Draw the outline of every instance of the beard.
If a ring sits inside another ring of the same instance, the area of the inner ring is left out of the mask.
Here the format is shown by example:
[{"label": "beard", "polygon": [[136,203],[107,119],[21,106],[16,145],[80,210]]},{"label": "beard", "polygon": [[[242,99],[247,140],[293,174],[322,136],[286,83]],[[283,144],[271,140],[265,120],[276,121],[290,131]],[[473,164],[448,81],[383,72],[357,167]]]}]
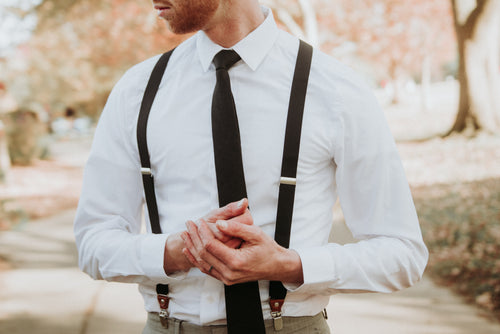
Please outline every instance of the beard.
[{"label": "beard", "polygon": [[177,2],[173,8],[173,13],[164,17],[170,30],[174,33],[178,34],[182,34],[194,32],[202,30],[206,27],[217,10],[219,6],[219,0],[181,0]]}]

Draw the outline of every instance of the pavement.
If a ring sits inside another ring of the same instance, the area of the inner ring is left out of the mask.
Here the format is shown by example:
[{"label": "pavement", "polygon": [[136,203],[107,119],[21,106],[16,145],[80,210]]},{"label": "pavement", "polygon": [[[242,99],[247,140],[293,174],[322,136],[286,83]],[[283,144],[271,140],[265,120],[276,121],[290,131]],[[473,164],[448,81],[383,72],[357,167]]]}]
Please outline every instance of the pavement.
[{"label": "pavement", "polygon": [[[10,231],[0,232],[0,258],[8,262],[0,270],[0,333],[19,334],[82,334],[141,333],[146,317],[142,299],[135,284],[112,283],[93,280],[77,268],[77,256],[72,229],[74,210],[69,210],[49,218],[25,223]],[[478,308],[466,304],[446,288],[438,287],[424,276],[424,280],[408,290],[390,294],[334,295],[328,307],[329,324],[335,334],[365,333],[378,334],[470,334],[500,334],[500,324],[490,322]],[[349,233],[342,224],[336,223],[332,234],[341,238],[343,243],[349,241]]]}]

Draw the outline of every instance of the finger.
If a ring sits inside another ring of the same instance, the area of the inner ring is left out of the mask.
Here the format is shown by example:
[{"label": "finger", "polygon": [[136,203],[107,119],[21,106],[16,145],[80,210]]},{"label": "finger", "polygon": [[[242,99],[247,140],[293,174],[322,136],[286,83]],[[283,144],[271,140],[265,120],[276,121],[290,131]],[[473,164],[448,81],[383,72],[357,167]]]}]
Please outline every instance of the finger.
[{"label": "finger", "polygon": [[191,221],[187,221],[188,231],[184,231],[180,236],[184,236],[183,239],[187,248],[194,259],[194,264],[192,260],[191,263],[194,265],[202,271],[207,272],[212,264],[207,262],[204,258],[203,253],[207,253],[199,236],[197,226]]},{"label": "finger", "polygon": [[217,227],[215,223],[207,223],[207,225],[215,237],[217,239],[223,243],[227,246],[231,248],[237,248],[241,245],[242,241],[242,240],[238,238],[234,238],[221,232]]},{"label": "finger", "polygon": [[[216,238],[222,242],[226,243],[228,241],[232,238],[231,237],[226,235],[219,230],[215,224],[215,222],[213,223],[207,223],[210,229]],[[194,222],[198,228],[200,226],[202,221],[205,221],[204,218],[200,218]]]},{"label": "finger", "polygon": [[[231,238],[231,237],[226,235],[219,230],[215,224],[216,223],[207,223],[207,224],[214,235],[217,239],[224,243],[230,240]],[[198,227],[201,223],[202,219],[201,219],[197,221],[198,225],[197,223]]]},{"label": "finger", "polygon": [[208,269],[210,265],[203,262],[200,258],[198,254],[198,252],[194,246],[192,241],[188,233],[184,232],[180,235],[183,240],[186,247],[182,250],[183,253],[187,258],[192,265],[198,268],[203,268],[204,270],[206,266]]},{"label": "finger", "polygon": [[218,270],[227,270],[226,265],[212,255],[208,253],[202,255],[203,258],[201,262],[197,260],[195,256],[192,253],[190,249],[186,247],[183,249],[183,253],[188,259],[192,264],[192,265],[196,267],[202,272],[206,274],[214,277],[220,279],[222,276]]},{"label": "finger", "polygon": [[[227,246],[215,239],[210,237],[208,228],[205,223],[200,226],[200,236],[208,254],[210,254],[212,258],[210,260],[212,264],[216,261],[223,263],[225,267],[237,256],[236,250]],[[222,266],[216,266],[219,268],[219,272],[224,272],[221,270]]]},{"label": "finger", "polygon": [[249,210],[247,208],[241,215],[233,217],[229,219],[225,219],[225,220],[230,221],[235,221],[244,224],[249,225],[253,225],[253,218]]},{"label": "finger", "polygon": [[[199,230],[193,222],[188,222],[189,228],[191,232],[185,232],[185,240],[186,248],[189,253],[184,254],[187,256],[191,255],[192,256],[191,260],[192,264],[196,266],[201,271],[206,274],[212,275],[210,271],[210,267],[217,268],[218,271],[226,266],[221,261],[214,256],[206,249],[205,244],[200,237],[202,229],[203,231],[204,240],[210,240],[216,243],[222,243],[216,239],[208,227],[206,222],[202,220]],[[192,240],[194,235],[194,237],[197,241]],[[199,242],[199,245],[195,244]]]},{"label": "finger", "polygon": [[229,219],[236,216],[242,215],[248,207],[248,201],[245,197],[239,201],[230,203],[223,207],[216,209],[212,211],[207,215],[203,218],[209,223],[214,223],[218,220],[224,220]]},{"label": "finger", "polygon": [[219,230],[224,233],[235,238],[238,238],[250,243],[258,242],[263,239],[263,234],[262,230],[258,227],[254,225],[248,225],[240,223],[236,221],[227,221],[221,220],[217,221],[216,225]]},{"label": "finger", "polygon": [[182,252],[191,264],[195,267],[199,268],[199,263],[192,254],[189,250],[188,248],[183,248]]},{"label": "finger", "polygon": [[236,249],[240,247],[243,241],[244,240],[242,240],[238,238],[231,238],[229,241],[224,243],[227,247],[234,249]]},{"label": "finger", "polygon": [[[210,234],[210,230],[206,224],[202,224],[199,229],[200,237],[205,248],[208,254],[203,253],[203,259],[208,262],[214,265],[218,262],[225,264],[227,263],[222,259],[228,259],[235,255],[235,249],[224,244],[217,240]],[[218,249],[218,253],[221,254],[223,253],[224,255],[220,257],[215,255],[212,251],[214,249]],[[223,266],[217,266],[217,268],[221,268]]]},{"label": "finger", "polygon": [[186,223],[187,231],[191,240],[192,244],[197,251],[200,251],[203,247],[203,245],[199,236],[198,231],[197,225],[193,222],[191,221],[187,221]]}]

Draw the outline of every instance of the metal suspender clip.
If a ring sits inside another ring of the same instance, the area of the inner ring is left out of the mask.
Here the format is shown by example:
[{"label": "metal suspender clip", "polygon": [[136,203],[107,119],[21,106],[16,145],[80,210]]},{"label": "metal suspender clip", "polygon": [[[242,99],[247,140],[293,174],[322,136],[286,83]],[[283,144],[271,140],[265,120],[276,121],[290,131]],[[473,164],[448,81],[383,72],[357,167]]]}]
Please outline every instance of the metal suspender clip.
[{"label": "metal suspender clip", "polygon": [[296,185],[296,178],[288,177],[283,177],[283,175],[280,179],[280,184],[295,185]]},{"label": "metal suspender clip", "polygon": [[152,175],[151,168],[141,167],[141,174],[144,175]]},{"label": "metal suspender clip", "polygon": [[273,318],[274,330],[279,331],[283,329],[283,325],[282,312],[281,310],[284,303],[284,299],[270,299],[271,314],[272,320]]},{"label": "metal suspender clip", "polygon": [[168,319],[169,315],[168,308],[170,298],[166,295],[162,294],[157,294],[157,299],[159,303],[160,307],[160,310],[159,315],[161,323],[164,328],[168,328]]}]

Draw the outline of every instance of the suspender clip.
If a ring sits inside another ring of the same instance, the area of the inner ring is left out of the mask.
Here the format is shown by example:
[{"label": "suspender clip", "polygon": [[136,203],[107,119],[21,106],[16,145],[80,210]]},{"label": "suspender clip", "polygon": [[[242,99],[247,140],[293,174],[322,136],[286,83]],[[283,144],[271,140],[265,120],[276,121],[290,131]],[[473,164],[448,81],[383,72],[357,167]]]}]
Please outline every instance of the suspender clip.
[{"label": "suspender clip", "polygon": [[296,178],[288,177],[283,177],[283,175],[280,179],[280,184],[292,185],[296,185]]},{"label": "suspender clip", "polygon": [[270,299],[271,314],[272,320],[273,318],[274,330],[279,331],[283,329],[283,325],[282,312],[281,310],[284,303],[284,299]]},{"label": "suspender clip", "polygon": [[141,174],[144,175],[151,175],[152,177],[152,173],[151,168],[141,167]]},{"label": "suspender clip", "polygon": [[159,303],[160,307],[159,318],[160,316],[160,321],[162,325],[164,328],[168,328],[168,319],[169,315],[168,308],[170,298],[166,295],[162,294],[157,294],[157,299]]}]

